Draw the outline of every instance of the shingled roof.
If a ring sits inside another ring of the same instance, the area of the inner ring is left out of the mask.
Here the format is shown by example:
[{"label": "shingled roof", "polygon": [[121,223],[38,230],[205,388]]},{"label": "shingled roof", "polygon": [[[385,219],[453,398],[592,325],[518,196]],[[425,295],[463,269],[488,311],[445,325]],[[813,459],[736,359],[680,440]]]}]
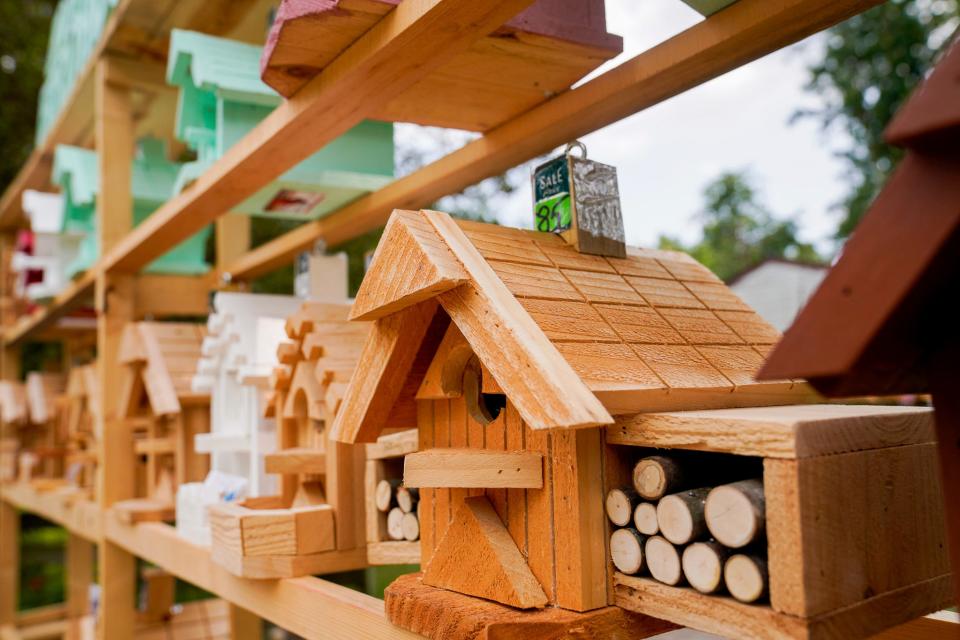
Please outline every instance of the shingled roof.
[{"label": "shingled roof", "polygon": [[[377,320],[372,343],[402,311],[436,298],[531,428],[584,427],[612,423],[612,415],[651,411],[798,403],[813,395],[806,383],[789,380],[759,384],[753,376],[780,334],[726,287],[714,274],[684,253],[629,248],[625,260],[581,254],[555,235],[453,219],[440,212],[394,211],[353,308],[354,319]],[[344,402],[363,403],[359,380]],[[365,416],[353,416],[362,431]]]},{"label": "shingled roof", "polygon": [[191,382],[201,355],[201,344],[206,331],[203,325],[188,323],[135,322],[126,326],[122,337],[119,358],[120,363],[132,367],[142,367],[140,372],[151,407],[155,415],[167,415],[181,413],[180,399],[189,396],[207,395],[195,393],[192,389]]}]

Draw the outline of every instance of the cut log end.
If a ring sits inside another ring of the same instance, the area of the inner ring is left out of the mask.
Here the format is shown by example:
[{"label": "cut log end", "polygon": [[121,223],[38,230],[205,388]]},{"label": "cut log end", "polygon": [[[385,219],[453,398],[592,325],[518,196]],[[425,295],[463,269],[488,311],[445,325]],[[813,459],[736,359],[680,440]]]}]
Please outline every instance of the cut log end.
[{"label": "cut log end", "polygon": [[635,466],[633,472],[633,481],[635,489],[640,496],[648,500],[657,500],[674,488],[680,485],[682,481],[681,467],[672,459],[662,456],[651,456],[640,460]]},{"label": "cut log end", "polygon": [[634,507],[639,501],[639,497],[636,492],[631,489],[623,488],[612,489],[607,495],[606,500],[606,511],[608,516],[612,523],[619,527],[624,527],[629,525],[633,514]]},{"label": "cut log end", "polygon": [[387,535],[393,540],[404,540],[403,520],[405,513],[398,507],[394,507],[388,512],[387,519]]},{"label": "cut log end", "polygon": [[396,498],[397,506],[406,513],[413,512],[419,501],[419,491],[415,488],[401,487],[396,490]]},{"label": "cut log end", "polygon": [[727,589],[733,597],[742,602],[747,603],[755,602],[765,596],[767,590],[768,578],[766,562],[763,558],[753,555],[737,554],[730,557],[726,562],[724,568],[724,579]]},{"label": "cut log end", "polygon": [[395,503],[395,499],[396,487],[399,481],[385,479],[379,481],[375,490],[375,504],[378,510],[382,512],[388,512]]},{"label": "cut log end", "polygon": [[657,514],[656,505],[648,502],[641,502],[636,507],[634,514],[634,524],[637,530],[641,533],[648,536],[659,534],[659,526],[657,520]]},{"label": "cut log end", "polygon": [[402,538],[408,541],[415,541],[419,539],[420,533],[420,525],[419,520],[416,514],[412,512],[405,512],[402,517],[401,524]]},{"label": "cut log end", "polygon": [[723,546],[715,542],[697,542],[685,547],[682,556],[682,566],[684,575],[688,583],[697,590],[706,594],[713,594],[720,590],[723,584],[724,572],[724,565],[728,552]]},{"label": "cut log end", "polygon": [[704,504],[710,489],[703,488],[685,491],[663,497],[656,506],[657,520],[661,535],[673,544],[683,545],[704,537],[707,531],[706,523],[704,517]]},{"label": "cut log end", "polygon": [[611,558],[618,571],[631,575],[638,573],[643,569],[644,563],[643,546],[646,538],[632,528],[617,529],[611,536],[610,543]]},{"label": "cut log end", "polygon": [[765,504],[762,480],[752,479],[717,487],[711,491],[706,501],[704,513],[707,525],[713,537],[726,546],[732,548],[741,548],[750,544],[762,536],[765,529]]},{"label": "cut log end", "polygon": [[661,536],[652,536],[647,539],[644,550],[646,565],[652,576],[657,580],[667,585],[676,586],[682,582],[683,575],[680,554],[674,545]]}]

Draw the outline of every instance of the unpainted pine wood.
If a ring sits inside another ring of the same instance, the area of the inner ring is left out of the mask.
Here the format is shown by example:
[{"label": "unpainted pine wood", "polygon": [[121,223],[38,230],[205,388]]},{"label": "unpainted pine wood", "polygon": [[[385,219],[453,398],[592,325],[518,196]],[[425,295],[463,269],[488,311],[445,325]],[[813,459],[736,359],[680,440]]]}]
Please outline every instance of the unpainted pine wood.
[{"label": "unpainted pine wood", "polygon": [[463,333],[478,356],[514,403],[525,420],[533,428],[582,427],[612,423],[610,416],[536,325],[510,291],[450,217],[437,212],[424,212],[427,217],[470,275],[471,282],[438,296],[444,308]]},{"label": "unpainted pine wood", "polygon": [[554,501],[556,497],[556,485],[552,460],[553,433],[534,430],[520,419],[522,425],[525,450],[539,452],[543,457],[544,489],[528,489],[525,496],[527,557],[531,570],[537,578],[552,604],[557,602],[557,577],[556,538],[554,520]]},{"label": "unpainted pine wood", "polygon": [[[452,491],[448,488],[434,488],[434,495],[434,549],[445,534],[453,515]],[[450,405],[449,400],[437,400],[431,402],[433,407],[434,447],[439,448],[451,446]]]},{"label": "unpainted pine wood", "polygon": [[[462,398],[448,399],[448,418],[450,430],[450,449],[465,449],[469,443],[468,437],[466,404]],[[470,495],[469,488],[457,486],[450,488],[450,500],[451,522],[455,517],[463,500]],[[405,460],[405,474],[406,472],[407,460]]]},{"label": "unpainted pine wood", "polygon": [[556,547],[556,605],[582,612],[607,605],[606,560],[606,519],[603,509],[604,498],[601,431],[596,429],[551,433],[551,457],[553,492],[553,542]]},{"label": "unpainted pine wood", "polygon": [[[420,430],[424,425],[424,421],[418,420],[418,427],[414,429],[408,429],[380,436],[375,443],[366,444],[366,456],[368,460],[376,460],[400,457],[424,448],[420,443]],[[426,425],[429,430],[429,420]],[[426,417],[421,418],[426,422]]]},{"label": "unpainted pine wood", "polygon": [[612,444],[652,447],[695,449],[774,458],[800,458],[911,444],[934,442],[933,412],[929,408],[870,405],[831,405],[803,405],[638,414],[618,417],[616,424],[607,429],[607,441]]},{"label": "unpainted pine wood", "polygon": [[74,533],[68,533],[66,552],[65,574],[66,580],[65,591],[66,611],[67,617],[79,617],[90,613],[90,586],[94,579],[93,564],[95,551],[93,543]]},{"label": "unpainted pine wood", "polygon": [[376,320],[433,297],[465,282],[468,276],[459,262],[438,236],[436,231],[423,217],[412,211],[397,211],[391,217],[351,311],[351,320]]},{"label": "unpainted pine wood", "polygon": [[242,556],[301,555],[333,550],[335,545],[334,510],[328,505],[318,505],[309,507],[286,509],[249,509],[239,517],[241,534]]},{"label": "unpainted pine wood", "polygon": [[450,527],[436,549],[423,577],[425,584],[480,597],[523,609],[544,607],[548,601],[540,585],[532,574],[523,557],[485,496],[466,497],[459,507]]},{"label": "unpainted pine wood", "polygon": [[[503,497],[504,503],[502,507],[498,507],[501,494],[495,493],[491,500],[506,524],[511,535],[518,547],[524,555],[528,556],[527,529],[527,489],[507,489]],[[505,439],[503,449],[510,451],[526,451],[525,434],[525,427],[517,411],[508,400],[506,405],[501,414]],[[545,471],[545,483],[548,476]]]},{"label": "unpainted pine wood", "polygon": [[263,633],[263,620],[248,610],[233,604],[229,604],[229,620],[230,640],[261,640]]},{"label": "unpainted pine wood", "polygon": [[482,449],[452,448],[437,448],[408,455],[405,459],[404,472],[404,485],[411,487],[440,487],[478,489],[493,488],[538,489],[543,487],[542,457],[539,453],[527,451],[501,451]]},{"label": "unpainted pine wood", "polygon": [[427,369],[416,395],[417,399],[439,399],[459,396],[462,392],[462,380],[463,370],[468,360],[474,355],[472,348],[454,323],[450,323]]},{"label": "unpainted pine wood", "polygon": [[[436,497],[439,490],[432,488],[422,488],[420,492],[420,503],[418,507],[418,514],[420,521],[420,541],[416,544],[424,566],[429,564],[437,540],[436,533],[437,529],[436,520]],[[436,445],[435,437],[434,402],[425,400],[417,400],[418,420],[416,450],[426,450],[432,448]],[[368,444],[368,458],[370,449]],[[392,436],[382,436],[387,438]]]},{"label": "unpainted pine wood", "polygon": [[365,498],[363,490],[365,454],[364,447],[336,441],[329,438],[329,426],[324,434],[328,453],[325,483],[327,502],[335,509],[336,549],[346,550],[363,547],[365,539],[365,516],[362,506]]},{"label": "unpainted pine wood", "polygon": [[[487,428],[493,424],[485,426],[477,421],[470,415],[470,411],[466,407],[467,403],[466,398],[462,398],[465,410],[465,417],[467,432],[467,445],[470,449],[475,450],[495,451],[495,449],[487,446]],[[473,488],[468,490],[468,495],[475,496],[482,495],[486,495],[486,487],[482,488]]]},{"label": "unpainted pine wood", "polygon": [[369,565],[428,564],[428,560],[423,560],[421,554],[421,546],[419,541],[414,542],[386,540],[366,544],[366,552]]},{"label": "unpainted pine wood", "polygon": [[936,446],[929,443],[794,460],[765,459],[764,472],[771,603],[775,610],[794,615],[813,616],[856,603],[867,595],[880,595],[949,574],[944,527],[944,514],[936,468]]},{"label": "unpainted pine wood", "polygon": [[264,455],[264,468],[267,473],[300,475],[305,474],[325,474],[327,467],[327,454],[322,451],[301,447],[295,447]]},{"label": "unpainted pine wood", "polygon": [[215,256],[217,269],[223,271],[235,260],[249,250],[251,239],[251,217],[242,215],[223,215],[215,221]]},{"label": "unpainted pine wood", "polygon": [[[484,440],[483,445],[485,449],[492,451],[507,451],[506,412],[502,410],[497,418],[483,429]],[[507,501],[508,489],[488,489],[484,491],[502,522],[504,522],[510,531]],[[522,546],[518,545],[522,552]]]},{"label": "unpainted pine wood", "polygon": [[[381,430],[390,422],[391,412],[414,363],[421,343],[437,309],[437,302],[426,301],[376,321],[365,344],[357,369],[343,400],[342,408],[334,423],[331,438],[349,443],[374,441]],[[402,426],[394,422],[390,426]]]},{"label": "unpainted pine wood", "polygon": [[20,516],[16,508],[6,500],[0,500],[0,627],[16,625],[20,587],[20,560],[19,556],[20,528]]},{"label": "unpainted pine wood", "polygon": [[638,638],[653,637],[675,628],[673,624],[655,618],[629,612],[619,607],[608,607],[584,613],[579,613],[553,607],[534,610],[522,611],[493,602],[425,585],[418,573],[398,577],[385,591],[385,606],[387,619],[398,627],[409,630],[433,640],[477,640],[481,638],[496,638],[502,640],[525,640],[531,638],[542,640],[573,640],[577,638]]}]

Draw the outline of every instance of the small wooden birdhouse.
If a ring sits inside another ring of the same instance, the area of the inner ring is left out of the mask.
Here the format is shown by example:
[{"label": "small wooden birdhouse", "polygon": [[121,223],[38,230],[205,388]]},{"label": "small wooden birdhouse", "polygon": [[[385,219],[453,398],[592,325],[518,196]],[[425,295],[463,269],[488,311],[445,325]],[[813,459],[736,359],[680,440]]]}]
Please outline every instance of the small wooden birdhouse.
[{"label": "small wooden birdhouse", "polygon": [[9,481],[15,479],[17,474],[17,457],[20,447],[19,429],[26,424],[28,417],[27,413],[24,387],[21,383],[13,381],[0,381],[0,478]]},{"label": "small wooden birdhouse", "polygon": [[[889,407],[764,407],[809,402],[817,397],[802,380],[757,382],[753,376],[778,334],[704,267],[683,253],[627,248],[626,259],[582,254],[556,235],[455,220],[439,212],[394,211],[355,302],[351,317],[374,323],[334,424],[334,438],[347,443],[374,442],[384,429],[418,428],[418,452],[405,455],[402,488],[418,491],[423,577],[401,579],[386,591],[387,613],[392,622],[433,638],[442,638],[453,611],[477,616],[476,624],[510,623],[593,624],[600,620],[650,635],[650,618],[624,616],[628,610],[737,637],[775,637],[763,624],[796,639],[826,633],[820,616],[847,616],[852,606],[862,615],[876,605],[869,595],[910,589],[924,611],[939,606],[943,568],[941,513],[910,523],[910,537],[923,540],[923,549],[898,562],[897,578],[879,574],[885,555],[856,555],[854,545],[827,561],[816,554],[833,536],[809,523],[820,512],[843,512],[894,530],[901,496],[888,495],[851,506],[825,487],[857,486],[858,495],[880,495],[892,476],[931,457],[929,411]],[[763,553],[734,562],[732,593],[758,607],[683,588],[681,553],[687,544],[711,542],[702,502],[715,488],[743,481],[720,492],[740,506],[748,531],[715,550],[722,577],[725,554]],[[636,495],[630,476],[645,489],[656,473],[634,472],[634,465],[655,453],[662,446],[682,461],[683,483],[667,472],[645,501],[658,523],[664,510],[663,534],[634,530]],[[860,572],[868,588],[827,598],[815,587]],[[909,494],[934,507],[937,484],[927,474],[909,482]],[[910,618],[900,611],[862,624],[869,633]],[[846,435],[832,442],[816,441],[831,425]],[[858,474],[868,467],[877,473],[858,485]],[[762,502],[766,485],[767,515],[750,498]],[[643,427],[656,415],[659,433]],[[906,420],[914,425],[900,433],[894,426]]]},{"label": "small wooden birdhouse", "polygon": [[23,430],[22,447],[35,457],[35,466],[30,474],[31,479],[37,477],[48,479],[61,478],[63,470],[63,463],[66,452],[65,434],[61,430],[57,418],[57,399],[64,389],[64,379],[61,374],[32,372],[27,375],[24,387],[28,416],[28,425]]},{"label": "small wooden birdhouse", "polygon": [[[176,136],[197,153],[197,160],[184,165],[177,180],[176,192],[184,189],[278,106],[283,100],[259,79],[260,47],[190,31],[173,30],[167,69],[168,82],[180,88],[176,127]],[[268,216],[301,220],[319,217],[365,194],[382,187],[393,179],[393,126],[387,122],[366,121],[358,125],[234,208],[233,213]]]},{"label": "small wooden birdhouse", "polygon": [[[100,251],[95,221],[96,201],[99,191],[99,171],[96,153],[90,150],[59,144],[55,151],[52,179],[61,189],[64,200],[63,233],[75,233],[84,235],[76,259],[66,268],[70,278],[87,269],[98,259]],[[165,144],[152,138],[139,141],[132,163],[133,223],[135,227],[174,195],[174,186],[180,165],[166,160]],[[145,270],[152,273],[187,274],[205,273],[210,268],[204,259],[206,239],[211,231],[207,228],[182,243],[150,264]]]},{"label": "small wooden birdhouse", "polygon": [[276,348],[285,339],[284,322],[303,304],[301,299],[289,296],[218,292],[213,299],[214,312],[208,316],[207,328],[192,385],[194,391],[210,394],[211,431],[195,436],[195,450],[210,455],[211,472],[203,482],[179,485],[177,496],[177,529],[180,534],[197,542],[208,543],[210,538],[207,508],[211,503],[276,494],[275,477],[264,470],[263,458],[276,449],[275,420],[265,416],[270,376],[277,364]]},{"label": "small wooden birdhouse", "polygon": [[22,207],[30,223],[33,240],[32,251],[29,255],[25,253],[14,254],[12,267],[15,271],[38,270],[41,274],[39,282],[26,282],[22,292],[31,300],[41,300],[53,297],[68,284],[67,268],[77,257],[82,236],[74,232],[64,231],[64,210],[63,195],[25,190],[22,199]]},{"label": "small wooden birdhouse", "polygon": [[214,560],[239,576],[259,578],[273,578],[339,571],[366,566],[363,497],[364,450],[330,440],[330,428],[368,329],[367,325],[348,322],[349,304],[307,302],[286,320],[287,339],[276,349],[280,364],[271,375],[272,414],[277,419],[277,448],[263,459],[266,472],[280,476],[279,495],[249,499],[242,503],[217,505],[210,509]]},{"label": "small wooden birdhouse", "polygon": [[92,500],[94,496],[96,470],[99,457],[98,448],[99,438],[95,431],[96,420],[99,413],[99,400],[96,362],[71,368],[67,378],[66,389],[59,403],[58,419],[61,431],[65,434],[67,453],[65,464],[65,477],[68,482],[85,491]]},{"label": "small wooden birdhouse", "polygon": [[117,390],[118,412],[134,437],[134,452],[138,457],[138,498],[115,503],[114,510],[121,518],[131,522],[150,520],[173,520],[176,488],[183,483],[201,481],[206,475],[209,467],[207,456],[195,452],[194,443],[195,435],[209,431],[209,394],[192,391],[191,383],[199,358],[205,330],[202,325],[183,323],[135,322],[124,327],[118,361],[124,372],[121,387]]}]

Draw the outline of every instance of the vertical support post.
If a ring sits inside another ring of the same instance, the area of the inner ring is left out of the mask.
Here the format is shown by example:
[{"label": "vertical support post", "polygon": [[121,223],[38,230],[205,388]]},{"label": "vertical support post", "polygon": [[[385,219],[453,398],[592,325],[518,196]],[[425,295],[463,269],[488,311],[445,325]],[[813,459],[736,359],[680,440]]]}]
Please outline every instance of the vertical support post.
[{"label": "vertical support post", "polygon": [[215,223],[216,255],[216,262],[217,272],[222,275],[225,269],[249,250],[251,241],[251,220],[249,216],[241,215],[231,215],[227,214],[218,218]]},{"label": "vertical support post", "polygon": [[954,602],[960,601],[960,403],[955,390],[956,373],[960,355],[960,341],[951,338],[937,353],[937,358],[929,374],[929,384],[935,409],[934,417],[937,439],[941,484],[944,502],[948,549],[953,572],[954,590]]},{"label": "vertical support post", "polygon": [[66,551],[66,583],[65,587],[67,617],[71,619],[76,619],[89,613],[89,588],[93,578],[93,544],[89,541],[72,533],[68,535]]},{"label": "vertical support post", "polygon": [[[99,456],[97,494],[101,510],[110,507],[114,502],[132,497],[134,488],[133,431],[119,415],[115,391],[120,388],[120,369],[117,363],[123,326],[134,317],[135,276],[131,274],[103,274],[98,275],[96,282],[97,333],[99,413],[95,430],[99,441]],[[110,83],[110,59],[103,59],[98,64],[96,72],[95,105],[96,138],[100,183],[97,218],[101,254],[106,253],[131,230],[133,210],[131,161],[133,156],[134,130],[129,89]],[[136,580],[134,556],[104,538],[98,546],[101,594],[97,636],[103,640],[134,638]]]},{"label": "vertical support post", "polygon": [[20,519],[19,513],[14,507],[4,500],[0,499],[0,634],[4,627],[14,626],[17,618],[19,586],[19,541]]},{"label": "vertical support post", "polygon": [[253,613],[234,604],[229,604],[229,613],[231,640],[260,640],[262,637],[262,620]]}]

